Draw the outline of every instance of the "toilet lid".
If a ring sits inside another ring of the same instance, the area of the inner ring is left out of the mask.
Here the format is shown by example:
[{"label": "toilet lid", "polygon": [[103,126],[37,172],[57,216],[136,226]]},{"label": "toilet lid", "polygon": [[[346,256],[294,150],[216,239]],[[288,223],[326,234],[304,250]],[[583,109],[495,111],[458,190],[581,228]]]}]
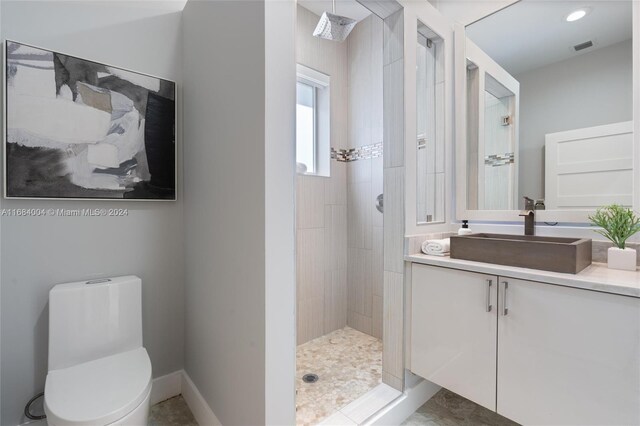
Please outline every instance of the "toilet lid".
[{"label": "toilet lid", "polygon": [[68,368],[49,371],[45,386],[45,411],[50,424],[61,425],[106,425],[122,418],[132,411],[145,399],[151,388],[151,362],[145,349],[141,347],[133,350],[84,363]]}]

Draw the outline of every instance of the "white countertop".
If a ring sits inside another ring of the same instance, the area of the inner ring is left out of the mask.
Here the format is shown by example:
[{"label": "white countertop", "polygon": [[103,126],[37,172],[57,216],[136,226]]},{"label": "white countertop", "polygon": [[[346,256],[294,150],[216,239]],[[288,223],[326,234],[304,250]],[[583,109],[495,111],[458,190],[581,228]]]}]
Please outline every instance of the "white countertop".
[{"label": "white countertop", "polygon": [[405,255],[405,261],[428,265],[446,267],[450,268],[525,280],[535,281],[615,294],[640,298],[640,272],[616,270],[607,268],[606,264],[594,263],[577,274],[560,273],[494,264],[456,259],[452,259],[447,256],[443,257],[420,254]]}]

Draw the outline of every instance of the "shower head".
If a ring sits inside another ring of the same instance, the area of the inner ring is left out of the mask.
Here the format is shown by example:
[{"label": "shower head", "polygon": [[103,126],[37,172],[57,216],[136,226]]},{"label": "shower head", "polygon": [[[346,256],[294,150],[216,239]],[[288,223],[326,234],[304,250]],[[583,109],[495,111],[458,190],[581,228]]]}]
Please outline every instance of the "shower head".
[{"label": "shower head", "polygon": [[324,12],[321,17],[313,33],[313,36],[329,40],[338,41],[344,41],[355,26],[357,21],[353,19],[335,14],[335,0],[333,0],[333,13]]}]

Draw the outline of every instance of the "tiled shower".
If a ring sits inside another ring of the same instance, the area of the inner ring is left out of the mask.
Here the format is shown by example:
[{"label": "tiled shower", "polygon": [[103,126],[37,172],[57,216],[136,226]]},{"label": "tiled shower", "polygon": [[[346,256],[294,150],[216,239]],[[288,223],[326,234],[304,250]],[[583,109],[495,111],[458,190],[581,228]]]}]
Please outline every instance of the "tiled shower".
[{"label": "tiled shower", "polygon": [[[312,34],[320,16],[298,5],[297,16],[297,63],[330,76],[330,143],[331,149],[330,176],[296,175],[296,235],[298,379],[298,424],[312,424],[375,387],[382,379],[383,290],[383,105],[383,21],[373,14],[361,20],[343,43],[314,38]],[[303,375],[313,373],[320,375],[318,384],[308,384],[301,380]]]},{"label": "tiled shower", "polygon": [[383,238],[383,215],[382,210],[383,174],[382,139],[383,135],[382,110],[383,59],[382,55],[383,25],[380,19],[372,15],[360,22],[344,43],[337,43],[311,37],[318,15],[298,6],[298,62],[331,76],[331,147],[333,152],[330,177],[298,174],[296,199],[297,239],[297,331],[300,344],[347,326],[377,338],[382,338]]}]

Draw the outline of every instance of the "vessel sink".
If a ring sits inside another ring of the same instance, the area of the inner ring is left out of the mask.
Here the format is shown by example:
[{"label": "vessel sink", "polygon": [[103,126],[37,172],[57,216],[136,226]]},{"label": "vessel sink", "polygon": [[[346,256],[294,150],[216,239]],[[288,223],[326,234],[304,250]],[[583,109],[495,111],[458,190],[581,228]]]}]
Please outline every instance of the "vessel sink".
[{"label": "vessel sink", "polygon": [[592,239],[586,239],[515,235],[479,233],[460,236],[451,236],[450,241],[450,258],[460,259],[557,272],[576,274],[592,263]]}]

